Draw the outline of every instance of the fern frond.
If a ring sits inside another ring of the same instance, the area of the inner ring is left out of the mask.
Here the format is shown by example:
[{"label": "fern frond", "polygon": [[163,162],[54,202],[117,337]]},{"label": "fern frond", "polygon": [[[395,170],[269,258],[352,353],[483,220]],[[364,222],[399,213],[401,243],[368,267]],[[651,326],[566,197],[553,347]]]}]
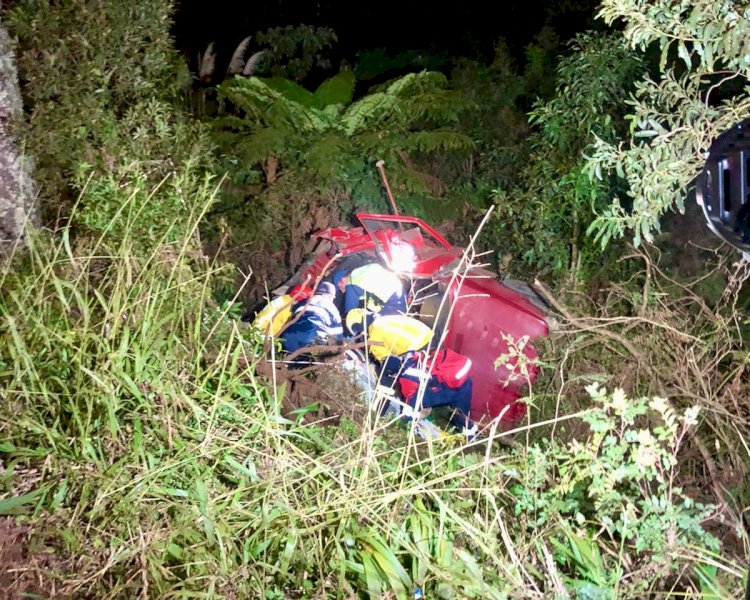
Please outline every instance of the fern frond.
[{"label": "fern frond", "polygon": [[274,127],[265,127],[254,130],[250,135],[244,136],[240,142],[231,150],[246,163],[255,163],[265,161],[269,155],[274,155],[283,160],[293,154],[291,141],[295,134],[291,130]]},{"label": "fern frond", "polygon": [[392,95],[397,95],[403,91],[409,89],[414,83],[419,73],[410,73],[398,78],[386,84],[385,93]]},{"label": "fern frond", "polygon": [[245,63],[244,58],[246,51],[251,39],[251,36],[246,36],[240,43],[235,50],[231,58],[227,71],[227,75],[236,75],[241,73]]},{"label": "fern frond", "polygon": [[346,105],[351,104],[355,86],[355,78],[353,72],[349,71],[342,71],[323,82],[317,89],[314,94],[318,102],[319,106],[324,107],[335,104]]},{"label": "fern frond", "polygon": [[325,115],[333,127],[339,120],[340,116],[344,110],[344,106],[341,104],[329,104],[322,110],[322,114]]},{"label": "fern frond", "polygon": [[398,134],[384,135],[382,131],[373,131],[365,130],[352,137],[353,142],[362,154],[373,157],[373,161],[382,158],[387,157],[392,149],[398,145],[398,141],[404,139]]},{"label": "fern frond", "polygon": [[419,168],[411,159],[407,153],[402,150],[397,150],[396,153],[401,159],[405,168],[409,174],[419,179],[422,185],[427,188],[432,196],[437,197],[441,197],[445,195],[447,191],[447,186],[440,178],[430,173]]},{"label": "fern frond", "polygon": [[215,130],[219,131],[236,132],[243,132],[249,129],[253,129],[254,126],[248,119],[230,115],[217,117],[212,122]]},{"label": "fern frond", "polygon": [[307,169],[325,182],[330,182],[339,177],[350,168],[354,149],[349,139],[342,135],[334,133],[330,133],[316,140],[308,149],[304,160]]},{"label": "fern frond", "polygon": [[282,95],[286,99],[297,103],[309,108],[322,108],[314,94],[295,82],[285,78],[279,77],[271,77],[262,79],[268,87]]},{"label": "fern frond", "polygon": [[446,190],[444,184],[435,178],[435,182],[431,176],[416,169],[406,167],[398,171],[398,185],[401,189],[409,194],[416,194],[422,196],[434,197],[444,195]]},{"label": "fern frond", "polygon": [[368,95],[348,107],[342,116],[340,122],[340,126],[346,134],[350,136],[364,129],[371,128],[375,125],[385,120],[389,116],[391,116],[398,106],[398,99],[392,95],[380,92]]},{"label": "fern frond", "polygon": [[289,143],[294,141],[294,133],[287,130],[282,130],[274,128],[258,128],[250,134],[239,136],[235,133],[225,132],[216,132],[213,136],[213,140],[221,150],[223,154],[234,158],[235,165],[239,165],[241,169],[264,163],[270,155],[275,156],[285,163],[293,163],[299,154],[298,150]]},{"label": "fern frond", "polygon": [[269,108],[276,100],[277,94],[256,78],[236,79],[222,83],[217,88],[219,97],[227,99],[246,113],[255,121],[267,124],[266,114]]},{"label": "fern frond", "polygon": [[368,131],[354,136],[357,147],[367,154],[375,156],[381,154],[386,155],[392,152],[404,151],[409,153],[422,152],[427,154],[437,152],[466,153],[476,148],[473,140],[463,134],[447,130],[439,130],[437,131],[420,131],[412,133],[405,133],[401,131],[377,132]]},{"label": "fern frond", "polygon": [[429,71],[418,73],[411,73],[389,83],[383,91],[372,93],[349,107],[342,118],[342,126],[349,136],[368,128],[379,127],[404,130],[416,126],[422,129],[436,125],[440,126],[456,122],[463,111],[471,106],[462,94],[446,89],[447,80],[443,74]]},{"label": "fern frond", "polygon": [[405,76],[399,78],[389,84],[386,93],[397,96],[404,97],[409,97],[415,94],[422,94],[426,92],[441,90],[447,87],[448,81],[445,75],[439,72],[433,71],[424,71],[417,73],[410,73]]},{"label": "fern frond", "polygon": [[[218,89],[221,96],[226,97],[243,110],[254,120],[268,126],[292,127],[302,134],[309,132],[322,132],[332,127],[331,118],[322,111],[307,107],[301,103],[288,99],[282,93],[271,87],[265,79],[254,77],[247,79],[236,79],[221,85]],[[281,86],[276,81],[275,86]]]},{"label": "fern frond", "polygon": [[440,125],[444,125],[457,122],[462,112],[473,109],[473,104],[463,94],[450,90],[433,90],[414,94],[402,100],[403,118],[405,126],[424,121]]},{"label": "fern frond", "polygon": [[435,131],[420,131],[400,136],[400,147],[407,151],[416,151],[428,153],[440,151],[451,152],[468,152],[474,150],[476,146],[475,142],[467,136],[461,133],[449,130],[439,130]]}]

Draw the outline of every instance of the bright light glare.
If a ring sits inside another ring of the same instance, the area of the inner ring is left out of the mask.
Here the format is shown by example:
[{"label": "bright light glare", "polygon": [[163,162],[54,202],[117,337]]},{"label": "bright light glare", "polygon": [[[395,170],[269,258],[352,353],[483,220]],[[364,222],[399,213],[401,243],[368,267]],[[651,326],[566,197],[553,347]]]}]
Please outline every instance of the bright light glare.
[{"label": "bright light glare", "polygon": [[410,273],[414,270],[416,256],[413,248],[409,244],[397,243],[390,246],[391,256],[391,261],[390,268],[396,272]]}]

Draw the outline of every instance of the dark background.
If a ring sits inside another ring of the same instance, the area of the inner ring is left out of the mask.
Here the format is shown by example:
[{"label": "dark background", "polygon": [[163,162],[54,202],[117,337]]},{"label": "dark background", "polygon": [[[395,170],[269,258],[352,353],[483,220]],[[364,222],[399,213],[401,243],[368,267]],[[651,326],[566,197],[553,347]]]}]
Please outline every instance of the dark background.
[{"label": "dark background", "polygon": [[364,2],[336,0],[278,0],[270,2],[250,2],[246,0],[178,0],[176,6],[174,34],[178,48],[191,59],[213,41],[220,53],[230,52],[244,37],[271,27],[302,24],[331,27],[336,33],[339,40],[332,57],[355,62],[357,51],[376,48],[387,48],[391,54],[413,49],[445,56],[465,56],[481,60],[491,59],[494,46],[499,37],[505,37],[515,58],[523,60],[523,49],[545,25],[551,26],[562,41],[576,33],[592,27],[597,4],[595,0],[565,0],[558,2],[539,0],[513,0],[490,2],[471,0],[458,1],[447,5],[423,0],[387,0]]}]

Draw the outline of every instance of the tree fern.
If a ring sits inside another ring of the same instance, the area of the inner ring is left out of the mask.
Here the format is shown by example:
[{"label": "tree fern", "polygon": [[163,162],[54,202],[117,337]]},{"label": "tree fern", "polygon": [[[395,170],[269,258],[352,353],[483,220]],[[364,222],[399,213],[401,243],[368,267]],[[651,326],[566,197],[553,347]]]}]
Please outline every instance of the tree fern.
[{"label": "tree fern", "polygon": [[239,78],[218,87],[220,96],[228,99],[236,106],[246,112],[246,127],[251,128],[259,124],[271,127],[278,126],[303,130],[314,127],[308,115],[308,110],[303,104],[286,98],[284,94],[270,86],[266,80],[254,77],[246,79]]},{"label": "tree fern", "polygon": [[272,127],[259,127],[250,134],[241,138],[235,148],[235,152],[243,157],[243,161],[251,163],[262,162],[266,160],[268,156],[273,155],[279,157],[286,155],[293,149],[292,143],[295,138],[293,130]]},{"label": "tree fern", "polygon": [[333,182],[353,166],[357,159],[357,153],[349,138],[338,133],[333,132],[319,138],[310,145],[305,154],[305,162],[306,168],[315,173],[326,183]]},{"label": "tree fern", "polygon": [[404,99],[402,113],[406,121],[411,127],[424,122],[429,122],[444,125],[452,124],[457,122],[461,113],[473,109],[474,105],[458,92],[450,90],[435,90],[437,91],[418,93]]},{"label": "tree fern", "polygon": [[419,93],[444,89],[448,84],[446,76],[440,72],[430,71],[423,71],[419,73],[410,73],[391,82],[387,87],[387,93],[391,95],[406,97]]},{"label": "tree fern", "polygon": [[460,133],[449,130],[427,131],[422,130],[400,136],[400,147],[408,151],[417,151],[427,153],[440,151],[457,152],[467,152],[475,149],[475,143],[468,137]]},{"label": "tree fern", "polygon": [[427,120],[433,123],[443,124],[455,122],[460,112],[473,108],[465,96],[448,88],[448,81],[442,73],[426,71],[419,73],[413,73],[389,83],[386,87],[386,93],[400,99],[398,117],[404,124],[413,124],[420,120]]},{"label": "tree fern", "polygon": [[395,96],[384,93],[375,93],[367,96],[351,105],[342,115],[339,125],[346,134],[350,136],[360,131],[372,128],[386,120],[388,116],[392,115],[395,110],[398,110],[398,100]]},{"label": "tree fern", "polygon": [[236,79],[221,86],[219,92],[244,114],[215,121],[218,127],[244,134],[242,141],[230,150],[246,161],[261,163],[272,154],[282,166],[314,174],[323,185],[337,185],[345,188],[370,189],[370,185],[353,184],[345,179],[364,169],[372,170],[376,159],[387,158],[393,175],[402,178],[402,188],[428,195],[442,195],[445,186],[440,181],[412,166],[407,153],[465,152],[475,147],[471,139],[447,127],[467,105],[456,93],[447,89],[447,80],[443,74],[429,72],[413,73],[397,79],[356,101],[351,102],[355,81],[351,72],[342,72],[326,81],[313,94],[292,81],[277,78],[267,79],[256,78]]}]

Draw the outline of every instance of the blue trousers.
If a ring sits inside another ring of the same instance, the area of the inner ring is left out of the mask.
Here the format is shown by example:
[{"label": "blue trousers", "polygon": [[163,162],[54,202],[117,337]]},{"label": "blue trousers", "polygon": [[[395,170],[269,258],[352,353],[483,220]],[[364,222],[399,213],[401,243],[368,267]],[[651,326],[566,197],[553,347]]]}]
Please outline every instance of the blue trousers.
[{"label": "blue trousers", "polygon": [[[443,385],[432,386],[428,385],[425,389],[422,401],[422,408],[433,408],[447,406],[455,410],[451,418],[451,423],[460,430],[462,427],[470,428],[474,425],[469,417],[471,405],[472,389],[472,379],[468,378],[466,382],[458,388],[453,388]],[[414,394],[407,403],[414,407],[416,400],[416,394]]]}]

